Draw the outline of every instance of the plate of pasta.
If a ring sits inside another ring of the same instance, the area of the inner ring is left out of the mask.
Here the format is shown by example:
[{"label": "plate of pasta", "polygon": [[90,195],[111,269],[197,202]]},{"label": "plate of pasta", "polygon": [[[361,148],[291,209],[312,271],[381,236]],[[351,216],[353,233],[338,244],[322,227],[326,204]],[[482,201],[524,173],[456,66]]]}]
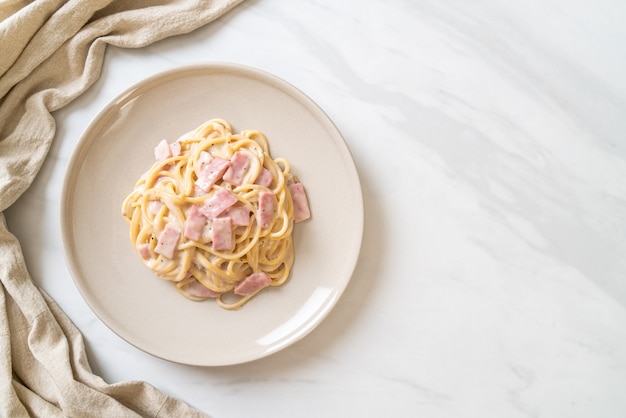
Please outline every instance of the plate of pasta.
[{"label": "plate of pasta", "polygon": [[202,366],[224,366],[256,360],[285,348],[309,334],[330,313],[350,281],[358,258],[363,230],[363,203],[359,178],[352,156],[340,132],[322,109],[300,90],[274,75],[252,67],[228,63],[206,63],[180,67],[148,77],[119,94],[98,113],[85,130],[68,164],[61,202],[61,221],[66,261],[79,292],[99,319],[125,341],[154,356],[178,363]]}]

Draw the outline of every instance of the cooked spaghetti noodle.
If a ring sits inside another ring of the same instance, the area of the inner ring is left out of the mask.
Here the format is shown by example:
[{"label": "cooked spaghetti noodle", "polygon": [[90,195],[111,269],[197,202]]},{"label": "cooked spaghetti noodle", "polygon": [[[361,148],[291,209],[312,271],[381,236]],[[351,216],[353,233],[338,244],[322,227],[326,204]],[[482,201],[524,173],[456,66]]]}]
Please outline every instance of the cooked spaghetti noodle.
[{"label": "cooked spaghetti noodle", "polygon": [[299,197],[297,188],[303,189],[291,172],[287,159],[271,157],[267,138],[260,131],[250,130],[233,133],[230,123],[220,119],[212,119],[169,145],[164,139],[155,149],[156,162],[140,179],[123,203],[122,212],[130,227],[130,240],[145,264],[161,278],[171,282],[181,294],[194,301],[214,298],[221,307],[231,309],[239,308],[265,287],[282,285],[288,278],[294,261],[294,249],[292,233],[294,223],[309,217],[308,203]]}]

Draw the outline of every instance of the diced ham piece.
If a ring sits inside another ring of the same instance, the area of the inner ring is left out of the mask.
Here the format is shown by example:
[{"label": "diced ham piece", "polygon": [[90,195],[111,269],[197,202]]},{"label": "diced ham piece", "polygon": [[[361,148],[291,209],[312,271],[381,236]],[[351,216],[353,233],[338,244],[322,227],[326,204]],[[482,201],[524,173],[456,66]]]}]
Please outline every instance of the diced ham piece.
[{"label": "diced ham piece", "polygon": [[230,162],[230,166],[224,175],[223,180],[235,186],[241,185],[245,175],[249,169],[251,164],[250,158],[245,152],[237,151],[233,156]]},{"label": "diced ham piece", "polygon": [[145,244],[140,244],[137,248],[139,254],[143,259],[147,259],[150,258],[151,253],[150,252],[150,247],[148,243],[143,243]]},{"label": "diced ham piece", "polygon": [[148,209],[149,213],[156,216],[160,210],[162,208],[163,204],[160,200],[153,200],[148,203]]},{"label": "diced ham piece", "polygon": [[264,272],[258,272],[252,274],[248,276],[236,285],[234,289],[234,293],[238,295],[244,296],[248,296],[256,293],[260,290],[270,285],[271,283],[271,278]]},{"label": "diced ham piece", "polygon": [[273,181],[273,177],[270,171],[264,168],[262,168],[262,169],[257,177],[256,181],[255,179],[255,184],[260,185],[265,187],[269,187],[270,186],[272,181]]},{"label": "diced ham piece", "polygon": [[258,225],[263,229],[268,228],[271,222],[273,216],[274,206],[274,193],[267,191],[261,191],[259,194],[258,205],[258,209],[256,215]]},{"label": "diced ham piece", "polygon": [[307,197],[302,183],[295,183],[288,186],[289,190],[291,194],[294,205],[294,221],[297,223],[305,220],[310,218],[310,210]]},{"label": "diced ham piece", "polygon": [[202,236],[204,225],[207,219],[205,215],[203,215],[197,205],[192,205],[187,214],[187,218],[185,222],[184,236],[192,240],[198,241]]},{"label": "diced ham piece", "polygon": [[212,249],[218,251],[233,251],[235,244],[233,235],[232,220],[228,216],[223,218],[217,218],[213,220],[212,229]]},{"label": "diced ham piece", "polygon": [[202,169],[195,184],[200,188],[206,192],[210,191],[210,190],[215,183],[220,180],[228,168],[230,163],[228,161],[221,158],[214,158]]},{"label": "diced ham piece", "polygon": [[186,294],[192,297],[201,298],[214,298],[219,297],[221,293],[212,290],[206,287],[201,283],[197,280],[192,280],[187,286],[184,290]]},{"label": "diced ham piece", "polygon": [[181,143],[178,141],[176,141],[169,145],[170,149],[171,156],[175,157],[180,155],[181,151]]},{"label": "diced ham piece", "polygon": [[180,230],[175,225],[171,223],[167,223],[164,228],[161,232],[158,237],[158,244],[156,245],[155,252],[164,256],[170,259],[173,259],[180,236]]},{"label": "diced ham piece", "polygon": [[250,210],[246,206],[240,205],[234,205],[223,212],[219,217],[230,217],[232,221],[233,225],[240,226],[246,226],[250,224]]},{"label": "diced ham piece", "polygon": [[214,219],[227,209],[234,205],[238,200],[231,192],[224,188],[219,188],[212,196],[207,199],[203,205],[199,207],[200,212],[210,220]]},{"label": "diced ham piece", "polygon": [[160,162],[164,161],[172,156],[170,146],[166,139],[162,139],[155,148],[154,151],[155,159]]}]

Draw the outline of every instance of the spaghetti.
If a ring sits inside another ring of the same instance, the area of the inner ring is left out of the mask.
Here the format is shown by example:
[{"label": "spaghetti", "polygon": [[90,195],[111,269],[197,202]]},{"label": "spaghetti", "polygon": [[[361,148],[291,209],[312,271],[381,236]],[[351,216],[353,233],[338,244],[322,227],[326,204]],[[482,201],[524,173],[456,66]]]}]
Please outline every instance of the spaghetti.
[{"label": "spaghetti", "polygon": [[294,261],[293,224],[311,217],[303,187],[291,172],[289,162],[283,158],[272,159],[267,138],[256,129],[233,133],[231,125],[223,119],[212,119],[170,144],[163,140],[155,149],[156,162],[140,179],[123,203],[122,214],[130,226],[130,240],[145,264],[161,278],[171,282],[180,293],[192,300],[215,298],[218,304],[225,309],[239,308],[266,287],[282,285],[288,278]]}]

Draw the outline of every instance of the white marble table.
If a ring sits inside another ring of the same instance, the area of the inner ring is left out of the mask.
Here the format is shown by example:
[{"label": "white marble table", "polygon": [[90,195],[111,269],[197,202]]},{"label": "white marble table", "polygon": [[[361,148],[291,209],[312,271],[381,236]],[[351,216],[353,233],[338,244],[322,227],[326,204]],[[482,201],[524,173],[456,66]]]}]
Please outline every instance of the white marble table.
[{"label": "white marble table", "polygon": [[[547,0],[526,2],[476,1],[308,1],[248,0],[218,21],[189,35],[173,38],[140,50],[108,49],[101,78],[86,94],[55,114],[58,131],[48,159],[30,190],[6,213],[9,227],[21,241],[31,274],[67,313],[83,333],[93,369],[109,382],[142,379],[216,417],[341,417],[348,416],[499,417],[617,417],[626,414],[626,90],[626,3],[618,1]],[[246,64],[274,73],[304,91],[328,113],[346,138],[360,174],[365,202],[365,230],[361,256],[349,286],[331,315],[310,335],[283,351],[249,364],[203,369],[171,363],[139,351],[112,333],[89,309],[78,292],[64,262],[59,223],[60,195],[67,161],[83,129],[100,108],[128,86],[159,71],[202,61],[224,61]]]}]

